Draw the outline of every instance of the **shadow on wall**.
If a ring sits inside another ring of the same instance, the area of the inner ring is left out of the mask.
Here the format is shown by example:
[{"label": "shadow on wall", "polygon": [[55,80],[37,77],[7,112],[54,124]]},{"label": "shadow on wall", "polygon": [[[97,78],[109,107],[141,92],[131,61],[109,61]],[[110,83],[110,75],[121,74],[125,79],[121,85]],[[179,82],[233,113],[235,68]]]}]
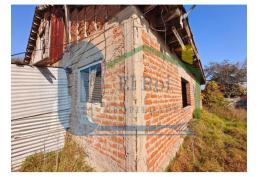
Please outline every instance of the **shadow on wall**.
[{"label": "shadow on wall", "polygon": [[51,72],[47,67],[37,67],[37,68],[46,79],[51,83],[52,83],[54,82],[52,81],[57,79]]},{"label": "shadow on wall", "polygon": [[[59,67],[65,68],[66,72],[66,79],[68,83],[69,92],[71,109],[70,116],[70,122],[77,122],[70,128],[70,132],[75,135],[80,136],[88,135],[90,129],[88,126],[93,123],[92,118],[88,116],[86,112],[87,108],[87,102],[86,98],[89,98],[90,82],[91,81],[89,78],[92,73],[88,73],[82,72],[89,66],[97,62],[101,62],[104,58],[102,54],[101,50],[91,43],[85,41],[81,41],[74,44],[69,45],[64,52],[62,57],[58,64]],[[63,104],[61,101],[63,99],[58,99],[58,104],[61,108]],[[63,93],[61,88],[58,96],[63,98]],[[59,87],[62,87],[62,83],[63,81],[59,79]],[[58,115],[59,119],[62,125],[62,115]],[[93,86],[97,86],[94,83]],[[63,73],[58,73],[61,75]],[[102,92],[97,92],[100,94]]]},{"label": "shadow on wall", "polygon": [[[146,126],[144,125],[118,126],[104,126],[94,122],[92,115],[87,114],[87,107],[88,103],[95,104],[90,98],[95,97],[99,95],[92,95],[95,93],[102,94],[102,91],[98,91],[94,92],[96,88],[102,81],[101,77],[99,81],[97,78],[98,69],[97,65],[101,64],[101,74],[103,77],[103,70],[105,70],[106,66],[103,66],[103,62],[104,56],[102,55],[102,51],[92,44],[84,41],[81,41],[75,44],[68,46],[62,58],[59,63],[59,67],[66,68],[67,72],[67,77],[71,99],[71,119],[73,119],[69,121],[75,122],[70,130],[72,134],[79,136],[110,136],[111,134],[116,136],[119,135],[126,136],[135,135],[133,132],[137,131],[142,132],[143,136],[145,131],[150,131],[148,134],[149,136],[152,130],[154,132],[158,130],[166,128],[170,129],[175,130],[175,134],[171,134],[171,136],[176,135],[188,135],[193,133],[188,130],[181,128],[186,126],[187,122],[183,122],[179,124],[171,125]],[[131,55],[125,55],[116,59],[112,59],[111,64],[115,60],[122,61],[121,58],[125,59]],[[96,104],[102,105],[102,101],[100,101]],[[62,92],[58,95],[62,98]],[[119,77],[117,74],[117,78],[119,81]],[[121,132],[126,132],[122,135]]]}]

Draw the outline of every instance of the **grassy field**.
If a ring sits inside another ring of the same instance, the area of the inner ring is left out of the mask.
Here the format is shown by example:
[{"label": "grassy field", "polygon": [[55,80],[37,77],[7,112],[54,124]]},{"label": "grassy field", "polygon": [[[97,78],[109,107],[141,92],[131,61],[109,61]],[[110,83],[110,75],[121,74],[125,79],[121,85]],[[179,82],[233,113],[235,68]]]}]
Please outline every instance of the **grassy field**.
[{"label": "grassy field", "polygon": [[34,154],[26,158],[26,159],[23,163],[19,171],[24,172],[88,172],[93,171],[93,168],[92,168],[85,163],[84,158],[86,155],[82,148],[72,140],[70,135],[66,135],[66,139],[64,148],[60,149],[62,150],[58,152],[49,152],[44,154],[43,152]]},{"label": "grassy field", "polygon": [[246,118],[247,120],[246,110],[238,110],[231,108],[224,108],[214,107],[208,109],[204,108],[201,113],[200,118],[194,118],[190,123],[189,127],[193,132],[195,136],[189,136],[185,138],[184,142],[181,147],[175,158],[171,161],[167,171],[238,171],[247,171],[247,129]]},{"label": "grassy field", "polygon": [[[205,108],[201,111],[200,117],[192,119],[189,125],[189,130],[190,128],[195,135],[186,137],[182,145],[175,158],[170,163],[167,169],[169,171],[247,171],[247,136],[246,111],[244,110],[228,109],[215,107],[209,109]],[[67,136],[64,148],[59,152],[37,153],[26,158],[19,171],[32,172],[41,172],[64,171],[76,172],[77,171],[93,171],[93,169],[85,163],[84,158],[86,155],[82,148],[73,141],[70,136]]]}]

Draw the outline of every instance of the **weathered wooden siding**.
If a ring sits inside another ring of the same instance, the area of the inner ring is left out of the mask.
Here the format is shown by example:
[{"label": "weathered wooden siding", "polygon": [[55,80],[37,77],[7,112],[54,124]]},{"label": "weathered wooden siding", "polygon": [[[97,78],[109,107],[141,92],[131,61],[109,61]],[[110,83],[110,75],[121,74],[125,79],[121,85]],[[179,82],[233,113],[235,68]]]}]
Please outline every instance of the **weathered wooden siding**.
[{"label": "weathered wooden siding", "polygon": [[68,91],[68,86],[65,69],[57,68],[42,68],[27,66],[22,66],[12,65],[11,72],[11,125],[12,145],[11,149],[12,169],[14,171],[18,169],[21,163],[27,156],[37,152],[44,151],[57,150],[64,146],[64,134],[69,126],[70,104],[70,97]]},{"label": "weathered wooden siding", "polygon": [[63,52],[64,42],[64,20],[63,18],[64,14],[61,8],[54,8],[52,13],[51,22],[51,36],[50,51],[50,55],[51,63],[53,63],[60,59],[61,56]]}]

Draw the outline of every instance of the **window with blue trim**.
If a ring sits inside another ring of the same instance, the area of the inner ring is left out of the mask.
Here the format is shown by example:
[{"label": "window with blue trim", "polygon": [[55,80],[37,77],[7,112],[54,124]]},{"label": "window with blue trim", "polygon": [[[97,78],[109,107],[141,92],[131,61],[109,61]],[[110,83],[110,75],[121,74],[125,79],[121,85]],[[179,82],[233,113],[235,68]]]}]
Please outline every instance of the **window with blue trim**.
[{"label": "window with blue trim", "polygon": [[80,100],[82,102],[97,103],[101,103],[102,99],[101,80],[101,64],[99,63],[86,68],[80,71],[81,91]]}]

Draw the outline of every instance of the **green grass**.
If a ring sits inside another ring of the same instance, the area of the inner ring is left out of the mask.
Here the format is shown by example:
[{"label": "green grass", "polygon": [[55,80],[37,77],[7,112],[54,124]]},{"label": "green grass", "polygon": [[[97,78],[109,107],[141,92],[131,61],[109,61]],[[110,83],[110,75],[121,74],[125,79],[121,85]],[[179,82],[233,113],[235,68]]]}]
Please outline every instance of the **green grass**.
[{"label": "green grass", "polygon": [[24,172],[77,172],[87,172],[94,171],[92,170],[94,169],[87,165],[87,164],[84,159],[86,155],[82,148],[77,144],[73,141],[70,135],[66,135],[66,138],[64,147],[58,152],[48,152],[44,154],[43,152],[37,153],[27,157],[23,163],[19,171]]},{"label": "green grass", "polygon": [[190,122],[189,127],[194,133],[194,136],[190,136],[186,137],[181,147],[176,156],[170,163],[167,169],[169,171],[241,171],[247,171],[247,135],[246,112],[245,110],[238,110],[231,108],[225,108],[213,107],[215,108],[203,109],[201,112],[199,119],[194,119]]}]

